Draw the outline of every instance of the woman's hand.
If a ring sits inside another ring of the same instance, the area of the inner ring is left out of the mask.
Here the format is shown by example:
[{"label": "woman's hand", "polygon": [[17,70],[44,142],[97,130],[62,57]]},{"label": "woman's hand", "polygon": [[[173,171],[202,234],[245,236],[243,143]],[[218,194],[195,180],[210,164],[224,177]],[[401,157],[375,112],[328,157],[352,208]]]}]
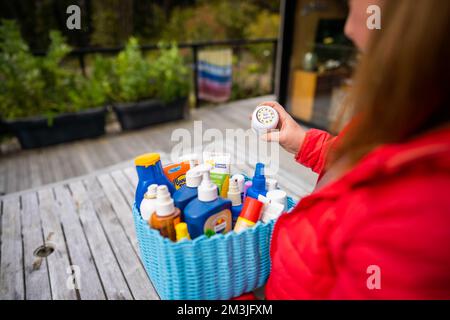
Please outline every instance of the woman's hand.
[{"label": "woman's hand", "polygon": [[269,106],[273,108],[278,112],[279,116],[279,122],[277,127],[278,131],[269,132],[261,136],[261,139],[271,142],[279,142],[284,149],[290,153],[295,154],[299,152],[300,148],[303,143],[305,136],[305,131],[285,110],[280,104],[274,101],[270,101],[259,104],[260,106],[264,105]]}]

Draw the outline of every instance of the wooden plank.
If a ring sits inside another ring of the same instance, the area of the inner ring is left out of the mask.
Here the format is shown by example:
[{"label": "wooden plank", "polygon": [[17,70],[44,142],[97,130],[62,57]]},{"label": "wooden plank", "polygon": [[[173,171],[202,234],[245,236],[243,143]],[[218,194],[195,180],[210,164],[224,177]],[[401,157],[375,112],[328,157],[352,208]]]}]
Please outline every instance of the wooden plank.
[{"label": "wooden plank", "polygon": [[69,187],[72,193],[73,200],[75,204],[77,213],[80,219],[94,257],[99,274],[103,284],[107,299],[112,300],[133,299],[122,272],[106,236],[87,192],[81,181],[76,182],[70,183]]},{"label": "wooden plank", "polygon": [[29,188],[30,182],[29,161],[28,163],[29,157],[29,155],[26,151],[25,153],[17,159],[17,161],[16,165],[18,169],[17,178],[17,187],[16,191],[24,190]]},{"label": "wooden plank", "polygon": [[130,207],[134,204],[135,193],[135,189],[133,187],[131,183],[124,174],[122,170],[116,170],[112,172],[111,171],[111,176],[115,182],[117,186],[123,195],[124,195],[125,199]]},{"label": "wooden plank", "polygon": [[46,259],[34,255],[34,251],[39,247],[44,245],[45,243],[42,231],[41,222],[39,214],[39,210],[37,194],[33,192],[22,195],[22,230],[23,238],[24,260],[25,285],[26,289],[26,300],[51,300],[51,292],[50,283],[48,275],[48,268]]},{"label": "wooden plank", "polygon": [[138,178],[135,167],[134,166],[130,166],[130,167],[123,169],[123,171],[125,175],[131,183],[135,190],[137,188],[138,180]]},{"label": "wooden plank", "polygon": [[39,156],[34,153],[30,155],[29,163],[30,173],[29,177],[30,181],[30,183],[27,189],[31,187],[31,188],[36,187],[42,185],[41,170],[39,160]]},{"label": "wooden plank", "polygon": [[6,190],[7,193],[11,193],[17,191],[18,181],[17,176],[18,178],[17,170],[18,172],[18,167],[16,163],[16,159],[12,157],[8,158],[7,166],[7,170],[6,175],[7,175],[6,180],[7,181]]},{"label": "wooden plank", "polygon": [[132,209],[125,199],[123,194],[119,190],[115,184],[112,178],[109,174],[102,174],[98,176],[98,180],[107,198],[111,204],[125,230],[127,235],[137,252],[138,252],[138,246],[137,239],[135,234],[134,223],[132,216]]},{"label": "wooden plank", "polygon": [[6,180],[7,174],[6,170],[7,166],[7,160],[4,158],[0,158],[0,196],[6,194],[6,185],[7,181]]},{"label": "wooden plank", "polygon": [[20,197],[9,197],[3,200],[2,207],[1,237],[0,264],[0,300],[13,300],[24,299],[25,295],[25,290],[23,276],[23,257],[21,233],[20,206]]},{"label": "wooden plank", "polygon": [[50,163],[51,169],[53,172],[53,178],[54,178],[52,182],[60,181],[64,180],[63,164],[64,162],[60,157],[58,153],[58,149],[62,147],[60,146],[55,146],[50,148],[47,157],[48,158]]},{"label": "wooden plank", "polygon": [[118,147],[117,142],[116,144],[117,137],[118,136],[107,139],[105,138],[101,140],[102,145],[105,147],[105,153],[102,155],[107,158],[107,163],[112,164],[117,163],[122,161],[127,158],[124,155],[124,150]]},{"label": "wooden plank", "polygon": [[95,165],[93,162],[92,157],[89,156],[90,154],[86,147],[86,142],[80,143],[82,142],[78,142],[74,147],[77,160],[75,161],[77,169],[79,175],[86,174],[87,172],[91,172],[95,170]]},{"label": "wooden plank", "polygon": [[68,151],[73,146],[69,145],[64,147],[62,146],[59,147],[55,150],[60,162],[61,169],[63,177],[63,179],[65,179],[76,176],[75,175],[68,155]]},{"label": "wooden plank", "polygon": [[[87,190],[92,203],[104,228],[106,234],[109,240],[111,246],[119,263],[134,298],[137,299],[159,299],[159,298],[149,279],[139,258],[126,232],[113,208],[112,204],[108,200],[97,179],[93,177],[89,177],[84,180],[84,184]],[[128,213],[131,217],[130,207]]]},{"label": "wooden plank", "polygon": [[67,245],[71,260],[72,265],[77,266],[80,272],[79,282],[77,282],[78,291],[82,300],[94,300],[105,299],[105,294],[95,264],[95,259],[92,255],[76,212],[68,190],[65,186],[61,185],[54,188],[56,199],[59,205],[59,217],[62,224]]},{"label": "wooden plank", "polygon": [[50,162],[50,156],[48,152],[49,151],[43,150],[38,152],[41,171],[41,175],[42,181],[43,184],[47,184],[55,181],[54,175],[53,172],[52,165]]},{"label": "wooden plank", "polygon": [[58,217],[60,208],[57,206],[54,198],[52,189],[40,189],[38,193],[40,208],[40,213],[46,244],[54,247],[54,252],[47,257],[48,266],[51,289],[52,289],[52,298],[55,300],[73,300],[78,298],[77,293],[75,288],[67,286],[67,282],[69,277],[68,268],[70,269],[71,261],[67,249],[62,228]]},{"label": "wooden plank", "polygon": [[23,268],[23,257],[21,233],[20,208],[20,197],[9,197],[3,200],[2,219],[1,246],[0,277],[0,300],[22,300],[25,296],[25,292]]}]

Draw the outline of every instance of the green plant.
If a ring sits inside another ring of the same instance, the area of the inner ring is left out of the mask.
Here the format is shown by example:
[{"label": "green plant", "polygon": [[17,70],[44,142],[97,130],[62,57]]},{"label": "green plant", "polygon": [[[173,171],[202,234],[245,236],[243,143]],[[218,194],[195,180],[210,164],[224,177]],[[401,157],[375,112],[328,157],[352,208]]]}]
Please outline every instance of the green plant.
[{"label": "green plant", "polygon": [[39,67],[39,60],[32,55],[27,45],[22,38],[18,27],[14,21],[4,20],[0,26],[0,116],[6,119],[13,119],[41,113],[43,111],[41,102],[44,96],[43,90],[45,85]]},{"label": "green plant", "polygon": [[178,98],[187,97],[189,92],[188,68],[186,66],[178,48],[174,43],[168,47],[161,42],[159,45],[160,49],[159,55],[155,61],[152,64],[151,72],[152,76],[155,80],[156,96],[164,102],[168,102]]},{"label": "green plant", "polygon": [[65,39],[59,31],[50,31],[50,45],[45,56],[38,58],[38,65],[44,85],[43,90],[44,97],[41,101],[42,105],[42,110],[41,114],[46,115],[50,120],[56,115],[65,112],[75,111],[72,104],[70,102],[70,90],[76,86],[76,72],[61,67],[62,60],[67,56],[71,49],[67,44]]},{"label": "green plant", "polygon": [[119,53],[113,62],[113,71],[114,75],[111,86],[115,89],[110,93],[114,101],[137,101],[143,99],[152,97],[155,95],[154,86],[151,85],[151,64],[143,56],[140,50],[138,40],[132,36],[128,41],[124,50]]},{"label": "green plant", "polygon": [[100,56],[95,56],[91,75],[87,78],[80,75],[75,76],[74,86],[68,89],[69,97],[74,111],[77,111],[103,105],[106,103],[113,89],[111,80],[112,72],[112,60],[104,58]]},{"label": "green plant", "polygon": [[32,54],[22,37],[17,24],[13,21],[4,20],[0,26],[0,113],[2,118],[10,120],[35,116],[46,116],[50,125],[55,115],[65,112],[73,112],[97,106],[105,103],[109,84],[106,80],[105,70],[111,66],[105,66],[106,62],[100,60],[94,64],[93,77],[85,78],[75,71],[62,67],[62,61],[67,56],[71,49],[66,43],[65,38],[57,31],[50,32],[50,45],[45,56],[37,57]]}]

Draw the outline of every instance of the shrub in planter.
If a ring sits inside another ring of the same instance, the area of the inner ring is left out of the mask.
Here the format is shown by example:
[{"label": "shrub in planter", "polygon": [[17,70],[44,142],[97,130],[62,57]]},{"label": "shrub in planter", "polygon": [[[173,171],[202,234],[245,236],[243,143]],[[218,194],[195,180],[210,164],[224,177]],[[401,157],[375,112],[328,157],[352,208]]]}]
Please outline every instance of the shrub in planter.
[{"label": "shrub in planter", "polygon": [[136,38],[131,38],[128,42],[126,48],[115,58],[113,69],[114,75],[109,78],[114,80],[112,86],[114,109],[121,124],[122,129],[126,130],[139,128],[154,124],[184,118],[186,99],[188,92],[187,70],[176,46],[173,46],[169,49],[161,49],[157,58],[151,62],[145,59],[141,53]]},{"label": "shrub in planter", "polygon": [[2,21],[0,28],[0,113],[3,120],[11,131],[18,137],[23,148],[33,148],[78,139],[97,136],[103,134],[106,110],[96,107],[104,105],[106,98],[106,93],[96,79],[84,79],[81,75],[61,67],[61,61],[71,50],[59,32],[54,31],[50,33],[51,44],[45,57],[34,57],[21,36],[17,25],[11,21]]}]

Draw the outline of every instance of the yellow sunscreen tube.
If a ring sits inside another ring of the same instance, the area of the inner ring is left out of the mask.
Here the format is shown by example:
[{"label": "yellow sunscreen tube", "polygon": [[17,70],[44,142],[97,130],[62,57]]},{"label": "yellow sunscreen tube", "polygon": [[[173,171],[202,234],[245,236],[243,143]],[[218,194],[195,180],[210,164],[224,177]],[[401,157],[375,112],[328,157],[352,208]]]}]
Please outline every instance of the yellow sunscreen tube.
[{"label": "yellow sunscreen tube", "polygon": [[210,175],[211,181],[215,184],[216,184],[218,188],[219,196],[226,198],[227,196],[228,191],[229,187],[229,179],[230,175],[226,173],[211,172]]},{"label": "yellow sunscreen tube", "polygon": [[210,172],[211,181],[218,186],[219,196],[226,198],[228,193],[229,185],[231,159],[231,155],[229,153],[225,153],[209,152],[205,151],[203,154],[203,159],[205,163],[210,164],[212,168]]}]

